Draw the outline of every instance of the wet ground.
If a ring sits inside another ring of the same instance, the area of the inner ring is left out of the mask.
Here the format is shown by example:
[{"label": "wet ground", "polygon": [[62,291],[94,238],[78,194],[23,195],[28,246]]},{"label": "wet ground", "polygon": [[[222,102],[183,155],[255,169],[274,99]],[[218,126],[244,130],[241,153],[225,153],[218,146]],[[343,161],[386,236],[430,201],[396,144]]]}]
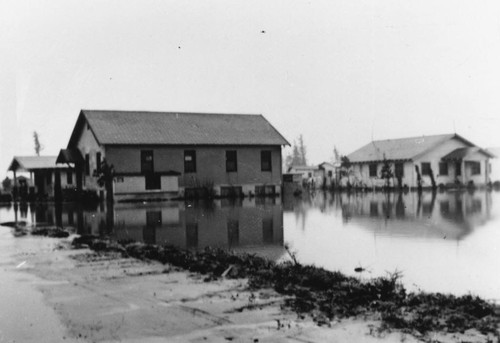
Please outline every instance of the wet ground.
[{"label": "wet ground", "polygon": [[[284,297],[268,289],[250,291],[246,285],[246,280],[223,280],[206,282],[202,276],[181,271],[167,265],[124,258],[114,253],[97,254],[86,249],[80,250],[69,250],[69,240],[27,236],[10,239],[10,229],[1,226],[0,236],[2,240],[2,255],[0,311],[0,342],[253,342],[313,342],[336,341],[377,342],[386,341],[399,342],[403,339],[408,342],[416,342],[415,338],[396,332],[377,332],[379,322],[361,318],[335,322],[326,327],[319,327],[310,320],[298,318],[296,314],[281,310]],[[486,341],[476,331],[461,336],[479,342]],[[454,336],[442,336],[449,342]]]}]

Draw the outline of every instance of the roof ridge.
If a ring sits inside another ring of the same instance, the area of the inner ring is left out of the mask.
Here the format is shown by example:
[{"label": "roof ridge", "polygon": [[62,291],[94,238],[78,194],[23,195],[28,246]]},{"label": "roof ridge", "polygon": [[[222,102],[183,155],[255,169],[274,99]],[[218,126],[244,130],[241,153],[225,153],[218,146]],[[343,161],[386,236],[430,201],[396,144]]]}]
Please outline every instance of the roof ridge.
[{"label": "roof ridge", "polygon": [[242,116],[263,116],[263,113],[240,113],[218,112],[197,112],[175,111],[161,111],[139,110],[117,110],[103,109],[105,110],[97,109],[81,109],[81,111],[86,113],[93,112],[111,112],[119,114],[120,113],[141,113],[164,114],[185,114],[190,115],[188,114],[197,115],[213,115]]},{"label": "roof ridge", "polygon": [[452,137],[458,134],[453,133],[449,133],[447,134],[443,134],[427,135],[417,136],[397,138],[392,138],[377,140],[372,140],[371,143],[379,142],[392,141],[403,140],[407,140],[423,138],[429,137],[450,136]]}]

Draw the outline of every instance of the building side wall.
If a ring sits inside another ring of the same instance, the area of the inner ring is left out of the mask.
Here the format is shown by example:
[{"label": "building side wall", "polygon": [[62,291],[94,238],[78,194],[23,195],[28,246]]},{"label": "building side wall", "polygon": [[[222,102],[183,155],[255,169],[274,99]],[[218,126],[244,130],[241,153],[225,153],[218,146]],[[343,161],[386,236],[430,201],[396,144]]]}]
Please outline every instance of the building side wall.
[{"label": "building side wall", "polygon": [[[186,188],[194,188],[206,184],[213,184],[217,190],[222,186],[241,186],[245,185],[244,192],[253,191],[255,185],[281,185],[281,146],[251,147],[226,146],[222,147],[201,147],[197,146],[177,147],[127,147],[109,146],[106,150],[107,161],[114,166],[116,174],[135,174],[141,178],[141,150],[153,150],[153,167],[155,173],[163,173],[171,171],[180,173],[178,180],[178,186],[181,191]],[[184,150],[196,150],[196,172],[184,172],[184,154]],[[235,150],[237,154],[237,172],[226,172],[226,150]],[[261,171],[261,154],[263,150],[271,150],[272,171]],[[279,192],[279,186],[275,190]]]},{"label": "building side wall", "polygon": [[[97,168],[97,160],[96,156],[98,152],[101,153],[101,162],[105,157],[105,151],[104,147],[100,146],[88,125],[86,124],[82,126],[76,148],[80,150],[84,161],[87,154],[89,155],[89,166],[90,168],[89,175],[85,173],[85,161],[83,167],[83,187],[86,189],[96,190],[101,189],[97,183],[97,178],[93,176],[94,172]],[[76,184],[76,181],[73,182]]]},{"label": "building side wall", "polygon": [[148,192],[152,193],[165,192],[179,192],[178,181],[178,176],[160,176],[161,188],[157,190],[150,190],[146,189],[146,184],[144,176],[124,176],[122,177],[115,177],[114,188],[115,194],[138,193]]}]

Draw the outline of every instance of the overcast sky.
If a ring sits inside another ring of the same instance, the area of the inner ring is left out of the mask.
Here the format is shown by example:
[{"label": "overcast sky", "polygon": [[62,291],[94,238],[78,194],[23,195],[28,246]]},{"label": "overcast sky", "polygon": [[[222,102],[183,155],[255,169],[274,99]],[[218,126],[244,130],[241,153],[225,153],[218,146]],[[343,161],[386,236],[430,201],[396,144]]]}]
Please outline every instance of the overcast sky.
[{"label": "overcast sky", "polygon": [[80,109],[102,109],[252,113],[262,113],[290,142],[303,133],[311,164],[329,160],[334,146],[344,155],[373,140],[456,132],[482,147],[500,146],[500,1],[483,1],[348,0],[342,1],[176,1],[81,0],[75,1],[0,1],[0,177],[4,177],[13,155],[34,155],[32,132],[38,131],[46,155],[55,155],[66,146]]}]

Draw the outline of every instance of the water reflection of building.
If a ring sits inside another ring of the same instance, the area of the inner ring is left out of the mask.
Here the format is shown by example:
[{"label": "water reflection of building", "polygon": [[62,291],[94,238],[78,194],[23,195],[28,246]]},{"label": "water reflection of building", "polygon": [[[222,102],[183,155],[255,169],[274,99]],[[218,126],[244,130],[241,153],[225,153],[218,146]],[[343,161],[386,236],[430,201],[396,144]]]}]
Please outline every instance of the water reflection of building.
[{"label": "water reflection of building", "polygon": [[[144,204],[131,203],[115,204],[111,212],[98,208],[91,211],[84,211],[82,221],[82,233],[98,235],[109,235],[116,240],[144,242],[150,244],[164,244],[187,248],[201,249],[208,246],[253,251],[266,250],[265,254],[269,256],[280,256],[284,253],[283,248],[283,212],[279,200],[268,198],[258,199],[240,199],[232,201],[227,199],[208,203],[167,202]],[[112,211],[112,225],[110,225],[110,215]]]},{"label": "water reflection of building", "polygon": [[109,207],[102,203],[94,208],[85,208],[73,203],[59,205],[48,203],[14,203],[14,215],[16,219],[39,224],[61,226],[67,228],[74,227],[78,234],[90,234],[98,236],[109,236],[117,240],[142,242],[150,244],[164,244],[187,248],[201,249],[209,246],[254,252],[273,258],[280,258],[285,252],[283,248],[283,210],[279,198],[227,199],[206,203],[162,202],[145,204],[141,203],[119,203]]},{"label": "water reflection of building", "polygon": [[490,192],[446,192],[442,193],[430,192],[425,192],[420,195],[416,193],[403,194],[399,193],[373,193],[350,196],[343,193],[340,198],[343,217],[348,221],[359,223],[364,227],[380,234],[395,236],[430,237],[460,240],[473,231],[475,227],[483,224],[490,219],[491,197]]}]

